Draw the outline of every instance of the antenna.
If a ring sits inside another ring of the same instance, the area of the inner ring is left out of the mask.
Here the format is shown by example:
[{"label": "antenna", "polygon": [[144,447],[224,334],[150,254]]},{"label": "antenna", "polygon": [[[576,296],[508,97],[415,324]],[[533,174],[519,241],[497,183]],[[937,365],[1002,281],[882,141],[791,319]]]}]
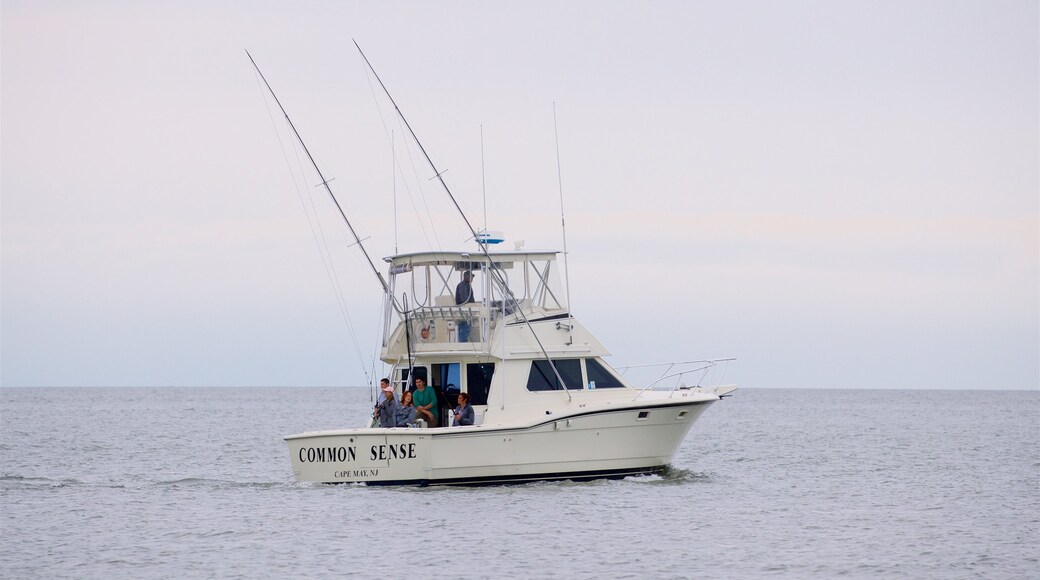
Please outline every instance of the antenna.
[{"label": "antenna", "polygon": [[[564,202],[562,183],[562,176],[558,135],[556,108],[556,102],[553,101],[554,135],[555,139],[557,167],[558,173],[558,183],[560,199],[561,215],[561,224],[563,239],[563,247],[565,274],[565,285],[568,314],[568,319],[572,318],[572,309],[569,286],[569,268],[566,229],[565,221]],[[573,325],[569,325],[568,333]]]},{"label": "antenna", "polygon": [[487,216],[486,193],[485,176],[484,153],[483,124],[480,124],[480,131],[481,155],[481,168],[482,186],[483,208],[484,228],[484,232],[487,233]]}]

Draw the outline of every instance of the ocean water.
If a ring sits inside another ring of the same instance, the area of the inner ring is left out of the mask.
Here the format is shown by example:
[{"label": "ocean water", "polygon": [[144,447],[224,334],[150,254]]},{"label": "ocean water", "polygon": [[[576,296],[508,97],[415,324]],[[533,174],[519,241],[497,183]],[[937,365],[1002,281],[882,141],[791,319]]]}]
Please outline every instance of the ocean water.
[{"label": "ocean water", "polygon": [[835,578],[1040,578],[1040,391],[743,390],[710,408],[689,434],[666,475],[584,483],[561,482],[474,488],[389,488],[300,484],[293,480],[283,435],[307,430],[358,425],[370,404],[367,390],[352,388],[265,389],[77,388],[0,390],[0,578],[344,577],[635,578]]}]

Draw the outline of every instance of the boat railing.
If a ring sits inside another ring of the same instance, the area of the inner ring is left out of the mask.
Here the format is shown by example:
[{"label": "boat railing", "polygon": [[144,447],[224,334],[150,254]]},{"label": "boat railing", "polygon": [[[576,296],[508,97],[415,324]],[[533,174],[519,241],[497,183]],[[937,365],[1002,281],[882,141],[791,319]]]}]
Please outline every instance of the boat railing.
[{"label": "boat railing", "polygon": [[429,306],[416,309],[410,314],[419,319],[447,319],[451,320],[458,319],[475,319],[481,317],[484,313],[484,308],[479,305],[473,305],[466,304],[462,305],[442,306]]},{"label": "boat railing", "polygon": [[[622,366],[614,368],[624,377],[628,371],[634,369],[649,370],[662,368],[664,369],[657,378],[650,381],[637,393],[633,400],[637,399],[649,390],[661,391],[668,390],[670,397],[676,390],[699,389],[705,392],[716,392],[720,388],[727,369],[728,363],[737,359],[733,358],[708,359]],[[687,377],[696,377],[695,381],[690,381]],[[662,385],[671,385],[666,388],[661,388]]]},{"label": "boat railing", "polygon": [[411,332],[417,344],[430,343],[452,343],[457,342],[459,337],[458,328],[458,323],[465,322],[471,324],[471,338],[468,342],[481,342],[490,329],[486,327],[489,318],[487,308],[477,303],[458,305],[438,305],[421,307],[411,311],[409,315],[412,325]]},{"label": "boat railing", "polygon": [[529,316],[537,307],[533,306],[528,299],[515,301],[503,308],[502,301],[495,301],[490,304],[484,304],[477,302],[458,305],[454,304],[438,304],[416,308],[409,312],[410,331],[415,341],[414,346],[421,349],[423,344],[458,343],[460,338],[459,325],[464,322],[470,324],[470,338],[465,342],[472,343],[484,342],[489,338],[503,318],[511,315],[521,309]]},{"label": "boat railing", "polygon": [[530,300],[525,299],[517,301],[508,301],[503,309],[502,301],[496,300],[489,305],[475,302],[458,305],[454,304],[442,304],[420,307],[411,311],[410,315],[417,318],[446,319],[455,319],[487,317],[494,319],[512,314],[521,308],[526,312],[531,312],[532,304]]}]

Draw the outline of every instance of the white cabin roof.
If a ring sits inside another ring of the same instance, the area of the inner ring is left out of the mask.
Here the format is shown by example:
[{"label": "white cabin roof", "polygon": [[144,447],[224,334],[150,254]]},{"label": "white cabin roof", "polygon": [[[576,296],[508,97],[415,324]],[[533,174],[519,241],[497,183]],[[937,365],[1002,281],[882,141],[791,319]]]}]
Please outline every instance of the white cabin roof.
[{"label": "white cabin roof", "polygon": [[[411,264],[456,262],[483,263],[488,263],[487,257],[483,252],[477,251],[462,252],[454,251],[427,251],[401,254],[385,257],[384,261],[392,265]],[[511,263],[521,261],[537,261],[554,260],[560,251],[552,250],[544,250],[542,251],[527,251],[489,252],[492,261],[499,263]]]}]

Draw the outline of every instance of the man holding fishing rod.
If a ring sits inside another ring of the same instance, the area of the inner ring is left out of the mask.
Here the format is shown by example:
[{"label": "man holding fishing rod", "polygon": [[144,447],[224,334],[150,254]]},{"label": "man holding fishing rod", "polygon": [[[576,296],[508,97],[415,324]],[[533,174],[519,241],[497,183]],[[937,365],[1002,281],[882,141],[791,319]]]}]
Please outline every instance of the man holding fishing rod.
[{"label": "man holding fishing rod", "polygon": [[396,421],[395,417],[400,406],[394,397],[394,390],[388,379],[384,378],[380,383],[381,388],[384,398],[376,406],[372,417],[378,418],[380,427],[396,427]]}]

